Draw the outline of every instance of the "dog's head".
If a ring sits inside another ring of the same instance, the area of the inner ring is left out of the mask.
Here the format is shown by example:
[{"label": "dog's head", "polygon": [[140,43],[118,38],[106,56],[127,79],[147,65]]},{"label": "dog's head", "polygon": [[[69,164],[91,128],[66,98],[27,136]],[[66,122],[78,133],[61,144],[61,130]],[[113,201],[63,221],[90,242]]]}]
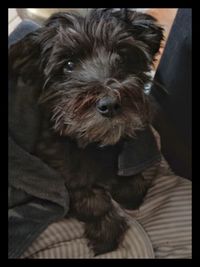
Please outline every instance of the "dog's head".
[{"label": "dog's head", "polygon": [[156,54],[159,50],[163,35],[163,30],[150,15],[129,10],[119,9],[99,9],[92,11],[84,17],[78,14],[62,13],[55,14],[48,19],[43,27],[25,37],[22,41],[10,48],[11,57],[16,60],[11,60],[12,68],[23,74],[24,79],[33,77],[41,80],[41,89],[39,101],[44,104],[51,117],[53,129],[61,135],[69,136],[78,140],[80,145],[84,146],[92,142],[96,142],[102,145],[114,144],[124,137],[133,136],[136,130],[141,129],[149,122],[149,106],[147,97],[144,93],[144,85],[149,79],[147,74],[150,70]]}]

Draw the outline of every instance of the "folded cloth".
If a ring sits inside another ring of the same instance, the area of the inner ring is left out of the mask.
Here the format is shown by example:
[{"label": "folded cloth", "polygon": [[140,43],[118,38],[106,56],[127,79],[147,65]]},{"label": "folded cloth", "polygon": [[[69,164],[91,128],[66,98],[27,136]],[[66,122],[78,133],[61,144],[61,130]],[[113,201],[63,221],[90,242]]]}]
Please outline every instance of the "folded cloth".
[{"label": "folded cloth", "polygon": [[[18,258],[33,241],[50,223],[62,218],[67,214],[69,206],[69,199],[67,189],[65,188],[64,181],[60,174],[47,165],[41,160],[33,155],[32,152],[37,141],[40,125],[41,114],[36,102],[35,96],[34,87],[27,87],[19,77],[13,80],[11,75],[9,79],[9,258]],[[133,175],[144,170],[152,165],[160,159],[160,154],[151,130],[148,126],[144,131],[138,132],[136,139],[130,139],[124,143],[123,149],[119,155],[118,174],[123,176]],[[11,35],[9,45],[13,45],[27,34],[38,29],[38,25],[29,21],[23,21]]]},{"label": "folded cloth", "polygon": [[154,253],[152,245],[150,240],[147,234],[141,226],[136,220],[130,220],[129,223],[130,228],[127,231],[124,239],[116,250],[96,256],[95,257],[92,250],[87,246],[87,241],[84,237],[84,227],[82,223],[74,219],[67,219],[65,218],[48,226],[48,227],[32,244],[25,252],[20,258],[30,258],[37,259],[41,258],[45,259],[62,258],[67,258],[69,259],[74,258],[81,259],[91,258],[95,259],[102,258],[113,258],[117,259],[122,258],[155,258]]}]

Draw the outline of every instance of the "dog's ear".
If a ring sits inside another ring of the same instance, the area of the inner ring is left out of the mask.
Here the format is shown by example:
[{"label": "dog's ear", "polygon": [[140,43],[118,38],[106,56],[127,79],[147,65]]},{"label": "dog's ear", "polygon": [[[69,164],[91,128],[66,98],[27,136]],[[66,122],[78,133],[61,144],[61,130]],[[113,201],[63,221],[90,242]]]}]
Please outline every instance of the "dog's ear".
[{"label": "dog's ear", "polygon": [[124,17],[131,26],[131,28],[130,29],[133,35],[136,40],[141,41],[147,45],[149,52],[150,53],[153,58],[159,50],[162,41],[164,37],[163,33],[164,29],[158,24],[156,19],[150,15],[145,13],[138,12],[134,11],[127,10],[123,11],[124,13]]},{"label": "dog's ear", "polygon": [[44,24],[42,27],[33,32],[28,34],[22,39],[16,43],[10,46],[9,51],[9,67],[10,73],[22,74],[24,79],[26,77],[30,79],[38,75],[43,73],[46,65],[51,55],[52,49],[57,40],[61,37],[59,33],[59,29],[71,26],[72,27],[77,21],[79,15],[67,13],[56,13],[51,16]]},{"label": "dog's ear", "polygon": [[56,35],[56,31],[53,27],[51,28],[41,27],[35,31],[28,34],[23,38],[19,41],[10,46],[9,51],[9,69],[11,74],[22,75],[24,79],[26,78],[31,79],[35,77],[40,73],[41,73],[41,69],[46,60],[47,60],[54,42],[54,39]]},{"label": "dog's ear", "polygon": [[113,8],[103,8],[105,9],[100,9],[92,11],[93,17],[97,18],[102,17],[105,19],[109,20],[111,15],[122,21],[125,23],[128,30],[131,33],[135,40],[142,42],[147,49],[149,54],[153,58],[159,50],[162,41],[164,37],[163,33],[164,29],[159,25],[156,19],[152,16],[148,14],[131,10],[132,9],[123,8],[119,9]]},{"label": "dog's ear", "polygon": [[44,25],[47,27],[53,27],[57,28],[62,27],[69,27],[69,26],[73,27],[74,25],[78,26],[77,23],[77,21],[81,19],[81,17],[78,13],[72,12],[74,13],[62,12],[57,12],[59,13],[55,13],[49,17],[46,21]]}]

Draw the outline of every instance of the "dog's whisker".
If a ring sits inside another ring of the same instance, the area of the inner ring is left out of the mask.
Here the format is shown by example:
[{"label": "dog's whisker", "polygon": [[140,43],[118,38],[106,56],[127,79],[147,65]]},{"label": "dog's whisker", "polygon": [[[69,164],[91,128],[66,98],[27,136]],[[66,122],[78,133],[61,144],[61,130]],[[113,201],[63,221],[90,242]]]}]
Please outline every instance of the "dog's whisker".
[{"label": "dog's whisker", "polygon": [[41,104],[51,100],[59,96],[60,97],[61,92],[58,91],[54,93],[49,92],[43,95],[39,98],[39,103]]},{"label": "dog's whisker", "polygon": [[51,78],[50,76],[45,80],[42,90],[44,90],[48,83]]},{"label": "dog's whisker", "polygon": [[119,101],[121,104],[121,96],[120,92],[116,89],[113,89],[114,93],[116,94]]}]

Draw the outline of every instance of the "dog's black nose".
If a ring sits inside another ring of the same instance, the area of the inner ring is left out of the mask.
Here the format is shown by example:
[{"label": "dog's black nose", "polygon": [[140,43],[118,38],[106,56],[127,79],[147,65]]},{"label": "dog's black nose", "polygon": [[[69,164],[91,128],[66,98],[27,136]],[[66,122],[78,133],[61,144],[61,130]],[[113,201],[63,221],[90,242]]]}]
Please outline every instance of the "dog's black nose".
[{"label": "dog's black nose", "polygon": [[118,99],[113,98],[108,96],[103,98],[98,101],[96,106],[99,113],[104,116],[108,117],[112,117],[116,115],[120,112],[121,108],[121,106],[117,100]]}]

